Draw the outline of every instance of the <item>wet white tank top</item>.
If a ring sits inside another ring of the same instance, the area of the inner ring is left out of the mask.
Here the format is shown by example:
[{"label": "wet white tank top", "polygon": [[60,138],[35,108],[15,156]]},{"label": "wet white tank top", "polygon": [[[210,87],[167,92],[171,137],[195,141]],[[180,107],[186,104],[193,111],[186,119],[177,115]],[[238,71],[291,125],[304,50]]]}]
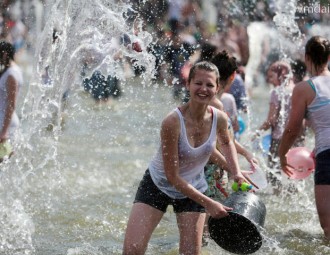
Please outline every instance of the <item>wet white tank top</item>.
[{"label": "wet white tank top", "polygon": [[[22,87],[23,79],[23,75],[21,69],[15,64],[14,64],[5,71],[0,78],[0,130],[2,129],[5,115],[5,111],[7,106],[8,101],[7,96],[7,82],[8,78],[10,75],[14,77],[17,80],[18,84],[18,90],[19,92],[21,85]],[[9,130],[9,135],[11,139],[15,130],[19,125],[19,119],[15,111],[12,116],[10,125]]]},{"label": "wet white tank top", "polygon": [[[211,106],[213,114],[212,126],[211,131],[207,140],[205,143],[195,148],[190,145],[188,140],[183,116],[178,108],[174,110],[179,115],[181,129],[178,143],[179,149],[178,148],[179,158],[179,175],[190,184],[202,193],[206,191],[207,187],[207,183],[204,177],[204,167],[207,163],[212,152],[216,145],[217,129],[217,117],[216,110]],[[159,189],[170,197],[176,199],[182,199],[187,197],[175,189],[168,181],[165,174],[162,153],[161,145],[160,145],[156,154],[149,164],[149,169],[152,180]]]},{"label": "wet white tank top", "polygon": [[330,76],[319,76],[317,77],[311,78],[308,82],[316,94],[315,98],[307,108],[307,118],[311,121],[311,126],[315,134],[315,151],[316,155],[321,152],[325,150],[330,149],[330,91]]}]

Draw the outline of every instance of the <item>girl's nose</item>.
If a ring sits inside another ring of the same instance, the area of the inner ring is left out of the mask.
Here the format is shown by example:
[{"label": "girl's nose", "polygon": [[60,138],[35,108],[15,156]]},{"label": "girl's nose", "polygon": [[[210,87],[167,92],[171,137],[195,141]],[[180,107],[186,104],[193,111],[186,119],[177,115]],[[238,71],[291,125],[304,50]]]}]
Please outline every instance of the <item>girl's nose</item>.
[{"label": "girl's nose", "polygon": [[204,84],[201,86],[201,90],[206,91],[207,90],[207,86],[208,85]]}]

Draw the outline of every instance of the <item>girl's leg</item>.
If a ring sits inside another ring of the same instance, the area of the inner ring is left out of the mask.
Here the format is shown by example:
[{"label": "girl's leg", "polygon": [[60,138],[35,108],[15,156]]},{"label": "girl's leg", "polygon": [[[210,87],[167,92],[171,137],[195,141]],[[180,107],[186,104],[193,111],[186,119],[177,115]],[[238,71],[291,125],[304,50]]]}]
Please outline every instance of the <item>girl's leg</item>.
[{"label": "girl's leg", "polygon": [[195,212],[185,212],[177,214],[177,220],[180,236],[180,242],[179,255],[199,255],[201,251],[203,229],[205,221],[205,213]]},{"label": "girl's leg", "polygon": [[330,185],[316,185],[315,188],[315,195],[316,205],[318,213],[321,226],[324,232],[325,237],[329,240],[330,240]]},{"label": "girl's leg", "polygon": [[203,247],[208,245],[210,237],[209,226],[208,227],[208,222],[210,215],[208,214],[206,214],[204,225],[202,239],[202,245]]},{"label": "girl's leg", "polygon": [[124,242],[123,253],[125,255],[141,255],[145,253],[149,241],[153,231],[160,221],[164,213],[164,212],[154,208],[146,204],[140,203],[134,203],[131,211],[127,226],[125,238]]}]

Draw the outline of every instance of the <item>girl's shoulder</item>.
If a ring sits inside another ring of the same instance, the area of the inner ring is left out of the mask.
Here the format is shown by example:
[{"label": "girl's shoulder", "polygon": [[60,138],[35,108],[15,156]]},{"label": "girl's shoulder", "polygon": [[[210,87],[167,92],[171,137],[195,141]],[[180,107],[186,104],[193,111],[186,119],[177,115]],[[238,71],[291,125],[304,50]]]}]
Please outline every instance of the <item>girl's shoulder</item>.
[{"label": "girl's shoulder", "polygon": [[12,64],[8,69],[8,73],[20,73],[18,74],[22,73],[22,69],[15,63],[16,64]]},{"label": "girl's shoulder", "polygon": [[180,108],[176,108],[167,114],[164,118],[162,122],[162,127],[166,127],[169,128],[177,126],[180,122],[180,114],[182,117],[181,111],[180,113]]},{"label": "girl's shoulder", "polygon": [[298,94],[303,93],[310,92],[310,90],[315,90],[313,83],[311,79],[307,80],[305,80],[300,82],[296,84],[295,85],[294,90],[293,88],[293,92],[297,94],[298,92]]},{"label": "girl's shoulder", "polygon": [[294,101],[305,102],[306,105],[308,105],[314,100],[316,93],[316,91],[314,85],[308,80],[306,81],[302,81],[296,84],[293,90],[292,99]]},{"label": "girl's shoulder", "polygon": [[322,76],[317,76],[313,77],[306,81],[310,84],[311,83],[318,83],[322,85],[324,84],[327,85],[330,83],[330,75],[320,75]]},{"label": "girl's shoulder", "polygon": [[220,99],[219,99],[216,97],[211,101],[210,106],[216,108],[220,110],[223,110],[223,104]]},{"label": "girl's shoulder", "polygon": [[215,113],[217,118],[218,124],[222,122],[226,122],[227,124],[228,118],[228,114],[222,110],[220,110],[216,108],[212,107],[213,112]]},{"label": "girl's shoulder", "polygon": [[18,65],[14,64],[15,65],[10,66],[7,70],[4,75],[6,75],[6,79],[10,76],[11,76],[16,80],[17,80],[20,85],[23,81],[23,74],[22,70]]}]

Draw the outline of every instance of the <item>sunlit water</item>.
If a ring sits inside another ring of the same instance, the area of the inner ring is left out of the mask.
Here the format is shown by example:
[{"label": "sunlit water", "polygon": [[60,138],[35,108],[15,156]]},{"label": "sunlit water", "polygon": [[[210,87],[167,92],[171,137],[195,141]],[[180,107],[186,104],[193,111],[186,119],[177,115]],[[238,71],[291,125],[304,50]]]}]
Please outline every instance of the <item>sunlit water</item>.
[{"label": "sunlit water", "polygon": [[[33,70],[29,69],[28,74],[32,79],[20,112],[22,122],[21,135],[16,146],[16,154],[11,160],[1,165],[0,200],[0,254],[27,254],[50,255],[56,254],[87,255],[121,254],[127,220],[137,186],[158,145],[160,123],[166,114],[179,104],[172,97],[172,89],[162,83],[151,83],[152,72],[149,68],[143,77],[132,78],[122,77],[123,96],[107,105],[97,105],[83,89],[80,83],[71,77],[70,70],[79,73],[79,54],[83,52],[76,51],[78,43],[86,48],[92,48],[94,53],[101,53],[100,61],[106,64],[113,63],[113,59],[104,57],[108,53],[105,45],[94,45],[89,36],[94,31],[101,41],[112,35],[110,31],[105,32],[94,24],[91,18],[88,23],[79,20],[90,16],[92,11],[103,17],[105,22],[109,22],[120,27],[114,32],[118,35],[123,32],[131,33],[130,29],[124,26],[120,16],[113,16],[114,12],[109,12],[113,6],[105,1],[94,1],[94,10],[82,11],[77,1],[58,1],[58,7],[52,10],[37,52],[37,60]],[[302,181],[290,181],[283,177],[283,182],[295,185],[298,191],[290,194],[284,190],[275,196],[270,189],[258,192],[267,208],[266,220],[262,234],[264,238],[262,248],[254,254],[295,255],[302,254],[330,254],[329,244],[325,243],[316,213],[313,196],[313,177]],[[146,254],[178,254],[178,234],[174,212],[170,208],[153,234]],[[269,89],[266,85],[261,85],[254,89],[249,105],[249,115],[242,115],[249,125],[240,140],[243,144],[252,150],[250,138],[253,131],[265,119],[268,107]],[[46,64],[53,65],[53,85],[48,87],[43,86],[39,78]],[[71,91],[64,117],[64,122],[60,125],[59,115],[55,114],[61,106],[61,94],[69,87]],[[202,254],[230,254],[211,241],[208,246],[202,249]],[[63,29],[58,44],[53,47],[49,42],[52,29],[55,24]],[[152,60],[147,53],[134,55],[146,65]],[[265,157],[261,151],[255,151],[263,169],[269,171],[266,167]],[[242,168],[247,167],[244,159],[240,158]],[[150,38],[147,34],[141,38],[147,42]],[[73,35],[79,31],[78,37],[72,41]],[[72,24],[72,18],[77,17],[76,23]],[[124,49],[124,55],[132,54]],[[313,143],[309,137],[308,146]]]}]

